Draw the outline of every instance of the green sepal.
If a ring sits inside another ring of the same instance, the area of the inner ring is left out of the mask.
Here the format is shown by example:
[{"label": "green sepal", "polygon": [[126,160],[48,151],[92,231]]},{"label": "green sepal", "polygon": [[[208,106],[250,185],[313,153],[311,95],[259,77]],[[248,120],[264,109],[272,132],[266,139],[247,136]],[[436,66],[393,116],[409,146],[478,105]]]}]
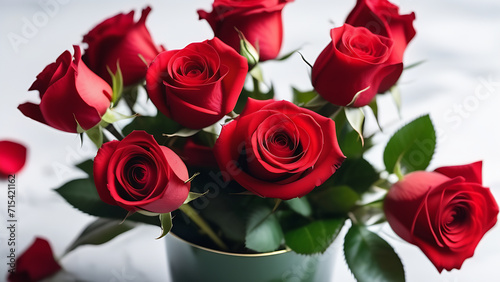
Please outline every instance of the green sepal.
[{"label": "green sepal", "polygon": [[206,195],[209,191],[207,191],[203,193],[189,192],[188,196],[184,202],[183,204],[186,204],[201,197]]},{"label": "green sepal", "polygon": [[112,94],[111,107],[117,106],[116,105],[121,97],[123,90],[123,78],[119,63],[119,61],[117,61],[116,66],[116,73],[113,73],[109,67],[107,67],[107,70],[110,75],[112,79]]},{"label": "green sepal", "polygon": [[399,116],[401,117],[401,109],[402,105],[401,98],[401,93],[398,86],[396,84],[389,89],[389,91],[397,108]]},{"label": "green sepal", "polygon": [[165,134],[162,135],[172,138],[170,137],[188,137],[192,136],[196,134],[201,130],[199,129],[193,129],[182,127],[184,128],[181,128],[177,131],[173,133]]},{"label": "green sepal", "polygon": [[102,145],[104,141],[103,128],[100,123],[85,132],[91,141],[95,144],[97,148],[100,148]]},{"label": "green sepal", "polygon": [[425,62],[427,61],[425,60],[421,60],[404,67],[404,70],[408,70],[416,67],[424,63]]},{"label": "green sepal", "polygon": [[378,109],[377,96],[368,104],[368,106],[372,111],[375,118],[377,124],[380,130],[382,131],[382,128],[379,121],[379,113]]},{"label": "green sepal", "polygon": [[370,87],[369,85],[367,88],[366,86],[366,88],[359,91],[353,96],[353,98],[350,103],[347,104],[346,107],[349,107],[355,103],[358,98],[363,92],[367,91]]},{"label": "green sepal", "polygon": [[161,224],[161,228],[162,232],[160,236],[157,238],[155,239],[160,239],[167,235],[170,231],[171,230],[173,225],[172,222],[172,218],[171,213],[164,213],[159,215],[160,220]]},{"label": "green sepal", "polygon": [[[101,126],[102,124],[104,128],[105,126],[105,125],[114,123],[115,122],[127,119],[130,119],[138,116],[138,114],[130,115],[125,115],[118,112],[112,108],[108,108],[106,112],[102,117]],[[108,124],[103,124],[103,122],[107,123]]]},{"label": "green sepal", "polygon": [[259,63],[259,52],[256,47],[255,47],[246,39],[244,35],[240,30],[236,29],[237,32],[240,40],[240,55],[247,59],[248,65],[250,70]]},{"label": "green sepal", "polygon": [[299,52],[302,48],[299,48],[294,50],[290,52],[289,52],[282,56],[278,58],[274,59],[274,60],[278,61],[282,61],[286,60],[292,56],[294,54]]},{"label": "green sepal", "polygon": [[362,109],[363,108],[353,108],[345,107],[344,110],[345,115],[346,119],[352,128],[357,132],[359,137],[361,141],[361,145],[364,146],[363,126],[364,124],[365,115]]}]

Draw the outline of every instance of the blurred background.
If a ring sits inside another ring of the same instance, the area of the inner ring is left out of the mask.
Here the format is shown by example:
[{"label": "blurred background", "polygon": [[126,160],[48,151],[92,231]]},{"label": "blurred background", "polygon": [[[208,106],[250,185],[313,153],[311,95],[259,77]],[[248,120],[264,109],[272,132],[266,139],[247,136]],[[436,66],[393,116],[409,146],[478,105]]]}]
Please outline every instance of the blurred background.
[{"label": "blurred background", "polygon": [[[168,49],[180,49],[190,43],[212,38],[213,34],[207,22],[198,20],[196,9],[211,10],[211,0],[160,1],[126,0],[87,1],[65,0],[0,0],[0,140],[8,139],[20,142],[29,148],[27,165],[17,177],[16,212],[18,223],[16,238],[18,256],[38,235],[50,241],[56,256],[60,256],[75,237],[93,218],[73,208],[52,190],[68,181],[83,176],[72,165],[93,157],[96,151],[91,142],[85,140],[82,145],[77,135],[61,132],[24,117],[17,109],[18,105],[27,101],[38,102],[38,91],[26,91],[44,67],[55,60],[65,50],[72,50],[72,45],[81,43],[82,36],[101,21],[118,13],[135,10],[138,19],[141,9],[148,5],[152,7],[147,23],[154,40]],[[381,142],[401,126],[419,116],[429,113],[438,132],[437,150],[429,169],[445,165],[464,164],[484,159],[483,184],[490,187],[495,197],[500,201],[500,158],[498,120],[500,80],[500,2],[496,0],[451,0],[429,1],[402,0],[392,2],[400,6],[401,13],[416,12],[414,24],[417,34],[406,50],[404,61],[406,65],[424,61],[420,66],[404,71],[399,83],[402,99],[402,115],[400,119],[390,98],[382,96],[380,103],[381,122],[384,130]],[[63,257],[61,263],[71,277],[81,281],[169,281],[164,240],[154,240],[160,234],[157,227],[141,226],[101,246],[84,246]],[[296,0],[283,9],[285,33],[282,55],[299,48],[311,64],[330,41],[329,30],[342,24],[355,4],[355,0]],[[378,233],[387,238],[403,261],[408,281],[491,281],[500,278],[500,226],[495,226],[481,241],[473,258],[465,261],[461,270],[439,273],[419,249],[400,240],[386,225]],[[301,90],[311,90],[309,68],[296,53],[285,62],[267,62],[263,65],[265,80],[275,85],[277,98],[289,99],[292,86]],[[0,182],[0,207],[0,272],[0,282],[5,278],[8,232],[1,224],[6,224],[7,182]],[[354,281],[345,264],[342,253],[338,252],[332,281]],[[382,148],[375,148],[367,157],[376,164],[382,164]],[[371,116],[367,126],[374,126]]]}]

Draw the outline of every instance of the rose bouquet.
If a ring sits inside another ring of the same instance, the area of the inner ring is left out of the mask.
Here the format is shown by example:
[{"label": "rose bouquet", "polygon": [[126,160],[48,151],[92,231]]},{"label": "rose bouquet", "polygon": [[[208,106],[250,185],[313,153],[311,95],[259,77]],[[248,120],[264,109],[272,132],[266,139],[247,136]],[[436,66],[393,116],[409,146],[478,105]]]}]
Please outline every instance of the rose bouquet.
[{"label": "rose bouquet", "polygon": [[[285,61],[300,50],[279,57],[283,34],[282,11],[289,0],[232,1],[215,0],[211,11],[198,10],[198,15],[214,30],[214,37],[201,42],[194,42],[181,49],[170,50],[154,42],[146,26],[150,8],[144,9],[139,20],[134,22],[134,12],[113,16],[98,24],[83,37],[84,49],[75,44],[73,53],[66,51],[40,73],[30,88],[39,92],[40,104],[28,102],[18,107],[24,115],[59,130],[80,134],[83,142],[92,141],[97,147],[95,157],[77,165],[88,177],[71,181],[55,190],[69,203],[81,211],[97,217],[69,247],[68,252],[84,244],[102,244],[142,223],[157,225],[161,228],[159,239],[170,232],[187,241],[207,248],[234,253],[262,253],[285,249],[304,255],[324,253],[345,227],[343,250],[346,261],[355,278],[360,281],[405,279],[403,265],[393,248],[372,229],[387,222],[400,237],[423,251],[439,271],[460,268],[465,259],[471,257],[481,238],[497,222],[498,206],[489,189],[482,185],[482,162],[428,170],[436,145],[436,134],[429,116],[423,115],[398,130],[384,146],[383,167],[377,167],[365,158],[365,153],[377,144],[378,129],[367,135],[365,115],[371,112],[376,122],[380,114],[376,95],[393,95],[398,102],[397,80],[408,66],[403,64],[404,51],[416,33],[413,27],[414,13],[401,15],[397,6],[385,0],[359,0],[342,25],[331,29],[331,41],[311,64],[303,55],[304,66],[311,72],[311,91],[294,90],[290,100],[274,99],[275,89],[267,83],[261,67],[269,61]],[[31,273],[29,267],[19,263],[24,268],[9,277],[13,282],[23,275],[40,279],[61,268],[51,262],[50,271]],[[141,114],[141,96],[146,96],[157,111],[156,115]],[[42,240],[32,249],[51,257],[51,251]]]}]

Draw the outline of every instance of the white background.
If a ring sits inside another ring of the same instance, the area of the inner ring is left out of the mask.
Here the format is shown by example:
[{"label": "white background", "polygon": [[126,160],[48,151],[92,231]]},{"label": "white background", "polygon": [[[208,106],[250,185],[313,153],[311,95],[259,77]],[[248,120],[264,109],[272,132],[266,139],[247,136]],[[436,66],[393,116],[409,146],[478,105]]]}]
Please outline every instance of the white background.
[{"label": "white background", "polygon": [[[169,49],[179,49],[190,43],[212,38],[213,34],[207,23],[198,20],[196,9],[203,8],[210,11],[211,0],[157,1],[106,0],[96,1],[54,0],[47,11],[47,1],[1,0],[0,8],[0,139],[12,139],[25,144],[29,149],[28,164],[18,176],[16,215],[19,220],[16,241],[19,253],[31,243],[35,236],[42,236],[50,241],[57,257],[61,255],[66,247],[92,218],[74,209],[52,190],[70,180],[83,175],[73,169],[72,165],[94,156],[95,151],[88,140],[81,146],[77,135],[60,132],[24,117],[17,109],[18,105],[27,101],[38,101],[38,93],[27,91],[37,74],[64,51],[81,42],[81,38],[97,23],[120,12],[127,12],[133,9],[138,12],[149,3],[153,9],[147,22],[154,39]],[[404,73],[400,81],[403,103],[402,119],[399,120],[389,99],[384,99],[382,123],[386,129],[382,142],[401,125],[423,114],[430,113],[438,132],[437,152],[431,164],[431,169],[444,165],[464,164],[484,159],[484,182],[500,201],[500,160],[498,118],[500,79],[500,2],[493,0],[466,1],[462,0],[421,1],[403,0],[398,3],[403,13],[415,11],[417,35],[406,49],[405,64],[411,64],[425,59],[425,63]],[[83,247],[62,258],[61,263],[68,273],[82,281],[169,281],[164,240],[154,240],[159,234],[159,228],[144,226],[127,233],[104,245]],[[284,8],[285,39],[282,54],[300,47],[305,57],[312,63],[328,42],[330,28],[342,25],[348,13],[354,6],[355,0],[297,0]],[[388,227],[380,231],[395,248],[404,264],[408,281],[491,281],[500,278],[500,227],[494,227],[484,238],[477,248],[474,258],[466,261],[460,271],[439,274],[419,249],[396,238]],[[290,97],[290,85],[306,91],[311,88],[308,69],[297,54],[284,63],[265,63],[265,76],[268,82],[274,83],[280,98]],[[338,281],[353,281],[344,263],[342,254],[338,253],[333,280]],[[0,273],[6,273],[7,235],[6,228],[0,226]],[[0,220],[0,224],[6,224],[6,189],[0,189]],[[381,154],[380,148],[369,155],[373,162],[380,166]],[[19,36],[25,38],[21,43],[13,44],[9,38]],[[35,29],[26,28],[33,23]],[[6,182],[0,182],[6,188]]]}]

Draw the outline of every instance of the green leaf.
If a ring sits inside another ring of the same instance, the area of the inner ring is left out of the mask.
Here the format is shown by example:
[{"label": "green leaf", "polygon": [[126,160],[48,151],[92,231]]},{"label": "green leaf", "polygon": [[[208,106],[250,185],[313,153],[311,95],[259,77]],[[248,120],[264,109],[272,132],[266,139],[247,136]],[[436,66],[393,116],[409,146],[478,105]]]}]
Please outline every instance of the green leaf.
[{"label": "green leaf", "polygon": [[76,167],[83,171],[84,172],[92,179],[93,179],[93,160],[91,159],[90,159],[83,161],[83,162],[76,165]]},{"label": "green leaf", "polygon": [[362,146],[364,145],[363,128],[365,116],[362,109],[360,108],[351,108],[345,107],[344,110],[345,115],[348,122],[351,126],[358,134],[359,137],[361,141]]},{"label": "green leaf", "polygon": [[280,246],[284,236],[278,220],[275,214],[271,213],[271,209],[261,207],[255,210],[250,216],[247,223],[245,242],[246,247],[258,252],[268,252],[277,250]]},{"label": "green leaf", "polygon": [[344,215],[348,213],[355,205],[358,200],[360,200],[360,196],[352,189],[348,186],[342,185],[344,186],[340,186],[326,187],[318,190],[310,194],[309,197],[315,208],[324,212],[335,214],[340,214]]},{"label": "green leaf", "polygon": [[385,148],[383,157],[387,172],[394,173],[397,165],[400,165],[402,173],[406,174],[413,171],[421,170],[425,170],[429,164],[435,151],[436,141],[436,136],[434,128],[429,115],[426,115],[416,119],[405,126],[395,133],[388,142]]},{"label": "green leaf", "polygon": [[[242,92],[241,92],[234,110],[237,113],[241,113],[244,108],[249,97],[258,100],[264,100],[273,99],[274,97],[274,88],[272,84],[271,87],[269,91],[267,92],[263,92],[259,89],[256,87],[251,91],[250,91],[243,87]],[[260,82],[258,81],[254,81],[254,86]]]},{"label": "green leaf", "polygon": [[301,197],[303,198],[295,198],[285,201],[284,202],[294,211],[306,217],[310,216],[312,213],[312,209],[306,197]]},{"label": "green leaf", "polygon": [[346,261],[351,271],[356,279],[361,282],[368,281],[405,281],[405,278],[403,266],[398,256],[390,245],[376,234],[370,231],[365,227],[358,225],[352,225],[344,239],[344,253]]},{"label": "green leaf", "polygon": [[329,102],[319,95],[318,95],[314,97],[306,103],[305,107],[309,109],[321,108],[327,104],[329,104]]},{"label": "green leaf", "polygon": [[178,131],[183,127],[178,123],[158,112],[156,116],[139,116],[135,118],[131,123],[124,127],[122,131],[124,135],[128,135],[135,130],[143,130],[154,136],[157,141],[161,144],[164,143],[159,141],[166,139],[162,134],[170,134],[174,133]]},{"label": "green leaf", "polygon": [[125,221],[121,225],[119,220],[104,218],[98,218],[87,226],[72,243],[67,249],[66,254],[80,246],[89,244],[94,245],[99,245],[107,242],[111,240],[117,236],[130,230],[134,228],[136,225]]},{"label": "green leaf", "polygon": [[305,226],[289,231],[285,233],[285,244],[295,252],[301,254],[312,254],[325,252],[330,245],[337,237],[344,224],[345,219],[331,219],[315,221]]},{"label": "green leaf", "polygon": [[347,158],[333,176],[323,185],[326,186],[338,186],[345,185],[350,187],[354,190],[360,194],[365,193],[370,187],[374,183],[380,178],[378,173],[375,169],[369,162],[362,158]]},{"label": "green leaf", "polygon": [[313,90],[304,92],[297,90],[299,89],[293,88],[292,87],[293,93],[293,103],[297,105],[304,105],[311,101],[314,98],[318,96],[317,92]]},{"label": "green leaf", "polygon": [[[80,179],[73,180],[54,190],[59,194],[70,204],[77,209],[83,212],[94,216],[110,218],[121,220],[126,218],[128,212],[123,208],[106,204],[100,198],[98,194],[93,181],[90,178]],[[159,225],[159,221],[155,218],[146,216],[139,214],[133,214],[126,219],[155,225]]]},{"label": "green leaf", "polygon": [[159,217],[160,219],[162,232],[160,236],[157,238],[155,239],[160,239],[167,235],[170,231],[171,230],[173,225],[172,222],[172,218],[171,213],[163,213],[165,214],[160,214]]},{"label": "green leaf", "polygon": [[338,142],[342,152],[348,159],[353,158],[358,158],[362,157],[363,153],[370,147],[370,138],[366,138],[364,146],[362,144],[358,134],[351,126],[346,120],[345,115],[336,115],[335,122],[337,130],[337,136]]}]

